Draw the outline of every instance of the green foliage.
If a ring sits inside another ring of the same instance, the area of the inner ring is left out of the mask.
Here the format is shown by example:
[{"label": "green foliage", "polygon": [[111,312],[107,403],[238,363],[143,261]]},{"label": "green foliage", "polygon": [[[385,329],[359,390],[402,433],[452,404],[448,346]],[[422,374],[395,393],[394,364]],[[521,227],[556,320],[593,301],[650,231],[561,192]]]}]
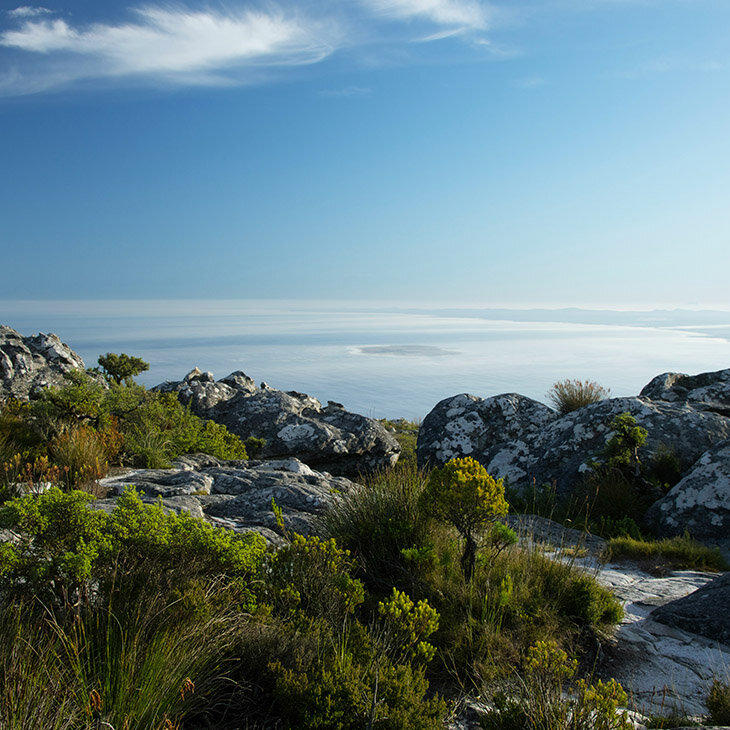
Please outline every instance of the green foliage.
[{"label": "green foliage", "polygon": [[564,615],[585,625],[605,625],[620,622],[623,616],[623,610],[620,603],[612,593],[587,575],[580,575],[571,582],[561,597],[561,608]]},{"label": "green foliage", "polygon": [[149,364],[138,357],[130,356],[124,353],[120,354],[111,353],[107,353],[98,357],[98,363],[105,378],[111,383],[131,385],[133,376],[143,372],[149,370]]},{"label": "green foliage", "polygon": [[452,523],[466,543],[462,559],[462,568],[467,581],[473,573],[477,547],[476,535],[499,516],[507,514],[508,506],[504,496],[504,485],[501,479],[495,480],[480,463],[470,457],[453,459],[441,468],[432,471],[427,481],[422,497],[425,509],[437,518]]},{"label": "green foliage", "polygon": [[263,539],[255,534],[239,536],[224,530],[217,530],[201,519],[193,518],[187,513],[166,513],[160,505],[144,505],[132,488],[126,490],[111,514],[86,508],[92,497],[78,490],[65,493],[55,488],[43,494],[12,500],[0,507],[0,525],[18,531],[23,539],[17,544],[3,543],[0,552],[0,587],[4,595],[35,595],[48,606],[67,611],[97,596],[103,597],[113,585],[123,600],[130,602],[151,591],[183,591],[196,583],[216,580],[222,574],[240,594],[239,600],[250,608],[255,602],[249,583],[257,571],[265,546]]},{"label": "green foliage", "polygon": [[270,668],[276,678],[277,711],[281,714],[285,726],[307,730],[317,728],[336,730],[364,730],[375,727],[391,730],[438,730],[443,727],[444,703],[439,697],[425,698],[428,685],[422,669],[412,667],[408,664],[395,665],[388,663],[367,661],[359,662],[349,653],[334,653],[307,666],[301,661],[292,668],[285,668],[281,662],[273,663]]},{"label": "green foliage", "polygon": [[681,464],[678,455],[674,449],[661,443],[655,451],[648,468],[648,477],[655,484],[666,491],[675,485],[681,479]]},{"label": "green foliage", "polygon": [[712,548],[697,542],[686,535],[656,540],[635,539],[630,537],[621,537],[609,539],[603,558],[610,561],[629,560],[661,562],[665,567],[673,569],[689,569],[720,572],[728,570],[730,566],[718,548]]},{"label": "green foliage", "polygon": [[424,640],[437,630],[439,620],[438,613],[424,599],[416,603],[405,593],[393,588],[391,596],[378,604],[378,614],[386,629],[380,632],[381,641],[387,646],[386,652],[393,662],[414,661],[430,662],[435,653],[435,647]]},{"label": "green foliage", "polygon": [[730,725],[730,682],[725,682],[715,679],[708,695],[707,702],[707,706],[710,712],[710,722],[715,725]]},{"label": "green foliage", "polygon": [[295,533],[291,542],[271,556],[267,565],[267,593],[281,614],[296,611],[312,618],[324,618],[330,626],[341,627],[344,621],[364,599],[364,590],[361,582],[350,575],[351,563],[349,552],[338,548],[334,540],[322,540],[316,536],[304,537]]},{"label": "green foliage", "polygon": [[604,388],[594,381],[586,381],[566,379],[553,384],[547,394],[547,398],[550,403],[558,412],[561,416],[588,405],[608,398],[610,391]]},{"label": "green foliage", "polygon": [[524,674],[508,692],[502,692],[494,697],[493,707],[482,720],[482,727],[488,730],[630,730],[633,726],[626,714],[617,709],[626,704],[627,696],[620,684],[612,679],[605,683],[599,680],[595,686],[582,679],[577,682],[572,693],[564,694],[565,683],[574,677],[577,665],[554,641],[539,641],[528,650],[524,665]]},{"label": "green foliage", "polygon": [[641,463],[638,456],[638,449],[645,443],[648,433],[646,429],[637,425],[634,417],[628,411],[618,415],[611,421],[610,428],[615,432],[607,443],[605,451],[608,466],[620,469],[632,469],[634,476],[638,476]]},{"label": "green foliage", "polygon": [[421,509],[420,498],[423,488],[423,480],[414,463],[407,467],[378,473],[366,479],[363,488],[337,499],[320,520],[323,530],[351,552],[356,564],[356,574],[371,588],[386,593],[394,586],[410,590],[420,574],[424,562],[432,552],[429,536],[427,514]]}]

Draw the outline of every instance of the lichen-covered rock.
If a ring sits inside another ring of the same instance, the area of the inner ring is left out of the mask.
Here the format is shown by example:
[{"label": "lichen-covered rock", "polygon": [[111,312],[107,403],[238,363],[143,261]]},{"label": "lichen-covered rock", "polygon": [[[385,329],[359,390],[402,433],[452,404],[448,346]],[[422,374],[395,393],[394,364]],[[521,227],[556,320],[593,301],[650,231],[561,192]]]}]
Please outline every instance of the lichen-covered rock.
[{"label": "lichen-covered rock", "polygon": [[686,529],[695,539],[716,540],[726,540],[730,535],[730,442],[723,442],[708,450],[699,458],[693,467],[669,492],[665,497],[654,503],[645,516],[645,520],[654,527],[661,536],[682,535]]},{"label": "lichen-covered rock", "polygon": [[580,481],[592,462],[601,460],[603,451],[612,434],[610,422],[620,414],[628,411],[648,432],[647,441],[640,451],[640,457],[647,465],[660,448],[669,448],[676,454],[682,471],[687,471],[707,449],[730,437],[730,418],[709,410],[699,410],[686,403],[636,397],[607,399],[584,407],[560,417],[549,408],[524,396],[509,394],[483,399],[464,394],[440,401],[424,420],[418,440],[419,465],[441,465],[451,458],[469,455],[481,462],[493,476],[507,478],[510,488],[523,491],[534,485],[554,485],[559,495],[569,494]]},{"label": "lichen-covered rock", "polygon": [[[339,494],[348,493],[359,486],[345,478],[317,472],[296,458],[262,461],[220,461],[207,455],[195,455],[175,461],[173,469],[141,469],[101,480],[100,485],[118,496],[129,485],[133,485],[141,494],[144,501],[161,499],[164,507],[175,511],[186,510],[195,516],[202,515],[215,525],[240,531],[257,530],[271,541],[276,542],[277,523],[272,507],[272,499],[282,508],[286,529],[305,535],[313,531],[316,519]],[[97,508],[112,509],[114,498],[94,502]]]},{"label": "lichen-covered rock", "polygon": [[679,403],[686,403],[699,410],[711,411],[730,417],[730,368],[717,371],[704,373],[692,376],[679,373],[665,373],[654,378],[643,388],[640,394],[643,398]]},{"label": "lichen-covered rock", "polygon": [[54,334],[40,334],[24,337],[8,326],[0,325],[0,402],[8,398],[15,398],[23,400],[33,397],[42,389],[65,384],[64,374],[76,370],[84,371],[85,367],[83,360]]},{"label": "lichen-covered rock", "polygon": [[293,456],[319,470],[342,475],[355,476],[391,466],[396,462],[400,452],[400,445],[377,421],[345,410],[341,405],[330,401],[325,408],[313,397],[293,391],[285,392],[270,387],[263,383],[258,389],[249,377],[239,371],[217,381],[196,369],[187,375],[184,381],[165,383],[154,388],[164,392],[175,392],[184,404],[189,404],[193,413],[225,425],[229,431],[245,439],[251,436],[265,439],[265,445],[259,455],[264,458],[277,458]]},{"label": "lichen-covered rock", "polygon": [[532,444],[542,430],[557,419],[555,411],[532,399],[515,393],[508,393],[484,399],[468,394],[462,394],[440,401],[425,418],[419,430],[417,449],[419,467],[439,467],[453,458],[470,456],[483,464],[493,476],[508,477],[510,484],[523,482],[528,476],[526,469],[533,459]]},{"label": "lichen-covered rock", "polygon": [[545,428],[532,443],[533,460],[527,470],[538,484],[555,484],[559,493],[566,493],[573,488],[592,460],[600,460],[601,454],[612,434],[610,423],[618,415],[628,411],[635,419],[637,424],[647,430],[648,436],[639,453],[641,460],[647,465],[660,447],[672,449],[679,460],[681,472],[687,470],[709,448],[730,436],[730,419],[712,412],[698,411],[688,405],[640,398],[614,398],[595,403],[567,414]]}]

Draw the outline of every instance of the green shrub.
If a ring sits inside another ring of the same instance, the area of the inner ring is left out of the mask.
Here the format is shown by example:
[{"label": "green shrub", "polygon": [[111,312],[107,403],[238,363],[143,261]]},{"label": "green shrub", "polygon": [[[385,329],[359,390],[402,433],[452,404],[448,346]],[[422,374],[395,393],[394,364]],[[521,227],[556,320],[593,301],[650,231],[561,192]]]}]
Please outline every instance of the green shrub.
[{"label": "green shrub", "polygon": [[142,372],[149,370],[149,364],[138,357],[130,356],[124,353],[119,355],[114,353],[107,353],[98,357],[98,362],[102,373],[108,382],[120,385],[123,383],[130,385],[134,376]]},{"label": "green shrub", "polygon": [[725,682],[715,679],[710,690],[707,700],[707,706],[710,712],[710,720],[712,724],[719,725],[730,725],[730,682]]},{"label": "green shrub", "polygon": [[375,727],[391,730],[441,730],[446,707],[440,697],[425,698],[428,685],[422,669],[414,668],[407,664],[395,665],[387,663],[357,662],[350,653],[334,653],[305,666],[300,662],[288,669],[280,662],[273,663],[270,668],[276,678],[275,695],[277,699],[276,708],[284,722],[284,726],[307,729],[322,728],[334,730],[364,730]]},{"label": "green shrub", "polygon": [[629,730],[634,727],[626,714],[617,708],[626,704],[627,696],[620,684],[612,679],[605,683],[599,680],[595,686],[582,679],[576,683],[572,693],[564,693],[565,683],[574,676],[577,664],[553,641],[540,641],[529,648],[524,665],[524,675],[506,692],[499,693],[493,700],[493,707],[482,720],[482,727],[488,730]]},{"label": "green shrub", "polygon": [[646,429],[637,425],[634,417],[628,411],[618,415],[611,421],[610,426],[614,433],[606,444],[605,453],[608,466],[623,470],[628,474],[638,477],[640,472],[641,463],[638,454],[639,448],[645,443],[648,433]]},{"label": "green shrub", "polygon": [[561,416],[588,405],[608,398],[610,391],[604,388],[594,381],[586,381],[566,379],[553,384],[547,394],[548,400]]},{"label": "green shrub", "polygon": [[423,563],[428,561],[431,554],[427,516],[421,508],[419,501],[423,488],[423,479],[413,463],[407,468],[384,471],[367,478],[363,487],[347,495],[341,495],[321,518],[321,526],[325,533],[334,538],[340,546],[349,550],[355,562],[356,574],[371,588],[387,594],[393,586],[409,590],[413,587]]},{"label": "green shrub", "polygon": [[295,533],[291,542],[269,558],[266,570],[266,589],[269,597],[283,614],[296,610],[314,619],[325,619],[331,627],[341,627],[346,619],[364,599],[363,584],[350,576],[351,563],[349,552],[338,548],[334,540],[322,540],[316,536],[304,537]]},{"label": "green shrub", "polygon": [[470,457],[453,459],[442,467],[431,472],[422,495],[424,509],[438,518],[454,525],[464,541],[464,549],[462,557],[462,568],[467,581],[473,575],[477,549],[477,535],[498,516],[507,514],[508,506],[504,496],[504,485],[501,479],[495,480],[480,463]]},{"label": "green shrub", "polygon": [[620,603],[610,591],[600,585],[591,577],[584,575],[579,575],[569,584],[561,597],[561,610],[568,617],[582,624],[596,626],[621,622],[623,615],[623,610]]},{"label": "green shrub", "polygon": [[256,604],[250,582],[257,572],[265,547],[264,539],[254,533],[238,536],[226,530],[215,529],[202,519],[193,518],[187,513],[166,513],[161,505],[144,505],[131,487],[121,496],[111,514],[86,508],[91,496],[79,491],[64,492],[55,487],[44,494],[11,500],[0,507],[0,526],[17,530],[23,538],[18,544],[0,543],[0,587],[4,596],[23,595],[36,596],[48,606],[68,611],[83,602],[109,595],[113,585],[118,594],[117,609],[121,600],[132,603],[143,594],[185,590],[198,583],[206,584],[225,575],[231,588],[240,591],[239,602],[249,608]]},{"label": "green shrub", "polygon": [[648,470],[648,477],[652,482],[666,491],[675,485],[681,479],[681,463],[677,454],[674,449],[663,444],[659,444],[652,457]]}]

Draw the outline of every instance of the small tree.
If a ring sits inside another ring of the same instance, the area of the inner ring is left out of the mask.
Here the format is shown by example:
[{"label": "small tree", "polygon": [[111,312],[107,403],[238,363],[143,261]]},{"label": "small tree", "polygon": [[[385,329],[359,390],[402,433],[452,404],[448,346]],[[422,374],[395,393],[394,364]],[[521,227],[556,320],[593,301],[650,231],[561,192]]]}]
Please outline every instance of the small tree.
[{"label": "small tree", "polygon": [[98,363],[101,368],[102,373],[109,383],[113,382],[120,386],[123,382],[127,385],[131,385],[132,381],[132,377],[142,372],[149,370],[149,364],[138,357],[130,356],[124,353],[120,354],[111,353],[107,353],[98,357]]},{"label": "small tree", "polygon": [[439,469],[435,469],[430,475],[423,493],[424,506],[435,516],[454,525],[465,542],[464,551],[461,560],[462,569],[466,580],[470,581],[473,575],[478,545],[476,535],[499,516],[507,514],[509,504],[505,501],[503,479],[495,480],[480,463],[470,457],[459,459],[453,459]]},{"label": "small tree", "polygon": [[628,412],[623,412],[615,417],[610,424],[610,428],[615,432],[606,445],[605,453],[608,458],[608,466],[623,469],[633,467],[633,476],[637,478],[640,474],[641,463],[638,456],[638,449],[645,443],[648,433],[646,429],[636,425],[636,419]]}]

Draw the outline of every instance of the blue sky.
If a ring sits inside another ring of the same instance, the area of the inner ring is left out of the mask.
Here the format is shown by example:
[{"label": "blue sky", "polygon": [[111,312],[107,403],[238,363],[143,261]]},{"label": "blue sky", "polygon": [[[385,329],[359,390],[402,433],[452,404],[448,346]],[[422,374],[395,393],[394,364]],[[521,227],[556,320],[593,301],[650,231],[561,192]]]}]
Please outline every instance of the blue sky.
[{"label": "blue sky", "polygon": [[2,0],[0,14],[0,242],[3,253],[0,299],[197,298],[342,298],[517,305],[730,307],[727,278],[730,262],[730,2],[723,0],[357,0],[257,2],[112,3],[84,0],[25,5]]}]

